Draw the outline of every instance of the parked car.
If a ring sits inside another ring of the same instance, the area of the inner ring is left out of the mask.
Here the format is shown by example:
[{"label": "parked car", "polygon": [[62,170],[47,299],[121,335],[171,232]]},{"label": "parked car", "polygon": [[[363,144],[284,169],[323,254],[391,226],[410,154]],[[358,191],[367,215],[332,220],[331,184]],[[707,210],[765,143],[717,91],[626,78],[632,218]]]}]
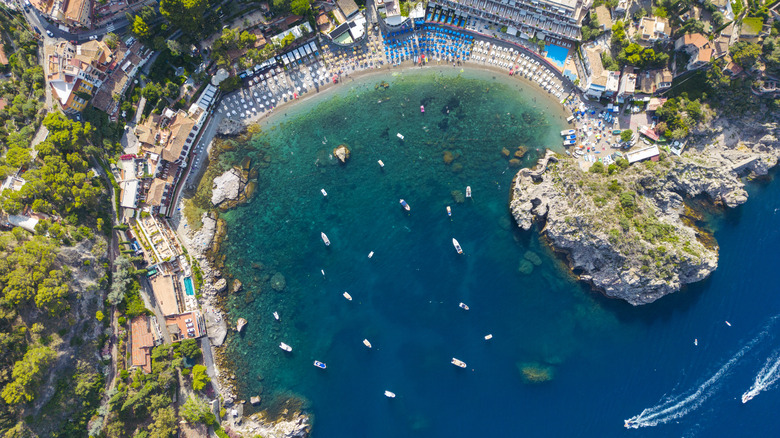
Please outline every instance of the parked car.
[{"label": "parked car", "polygon": [[89,40],[95,40],[99,37],[97,35],[93,35],[89,37]]},{"label": "parked car", "polygon": [[50,37],[52,38],[54,37],[53,33],[49,30],[46,30],[46,34]]},{"label": "parked car", "polygon": [[33,28],[36,33],[40,35],[41,35],[41,31],[36,27],[34,26]]}]

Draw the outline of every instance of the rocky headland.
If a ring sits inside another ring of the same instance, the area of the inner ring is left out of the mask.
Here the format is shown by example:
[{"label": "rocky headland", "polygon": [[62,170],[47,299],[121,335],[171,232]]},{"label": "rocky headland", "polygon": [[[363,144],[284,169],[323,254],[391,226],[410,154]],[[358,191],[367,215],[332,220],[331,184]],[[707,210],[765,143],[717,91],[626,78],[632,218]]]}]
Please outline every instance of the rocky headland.
[{"label": "rocky headland", "polygon": [[705,130],[692,135],[681,157],[662,151],[658,161],[648,161],[631,164],[623,159],[599,172],[584,172],[573,159],[548,151],[534,169],[522,169],[515,178],[511,195],[510,209],[518,225],[526,231],[539,222],[542,235],[554,250],[564,253],[573,272],[609,297],[622,299],[634,305],[647,304],[678,290],[685,284],[702,280],[718,267],[718,246],[712,236],[695,225],[701,217],[686,201],[702,197],[717,205],[733,208],[747,201],[748,197],[743,179],[765,175],[777,163],[780,152],[778,125],[719,119]]}]

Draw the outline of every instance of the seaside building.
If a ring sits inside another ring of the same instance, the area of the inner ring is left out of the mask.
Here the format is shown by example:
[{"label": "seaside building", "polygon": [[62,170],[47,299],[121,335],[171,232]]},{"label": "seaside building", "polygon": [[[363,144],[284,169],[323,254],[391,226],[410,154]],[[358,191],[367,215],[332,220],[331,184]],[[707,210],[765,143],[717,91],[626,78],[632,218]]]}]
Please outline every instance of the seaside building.
[{"label": "seaside building", "polygon": [[132,80],[146,63],[154,51],[147,50],[142,44],[132,37],[120,43],[115,52],[114,59],[106,69],[106,77],[92,101],[94,107],[107,113],[112,120],[117,121],[120,98],[124,94],[132,82]]},{"label": "seaside building", "polygon": [[669,39],[671,35],[671,29],[668,20],[660,17],[642,17],[638,26],[637,39],[641,42],[649,43],[651,44],[657,41],[664,41]]},{"label": "seaside building", "polygon": [[671,87],[673,79],[673,75],[669,69],[661,69],[647,70],[640,73],[637,77],[637,82],[636,91],[640,93],[651,95],[664,91]]},{"label": "seaside building", "polygon": [[535,37],[544,40],[548,35],[562,40],[575,41],[581,39],[581,27],[582,19],[593,1],[588,0],[431,0],[428,6],[438,8],[443,12],[463,16],[467,18],[478,18],[500,27],[507,26],[517,30],[519,36],[524,39]]},{"label": "seaside building", "polygon": [[92,2],[89,0],[30,0],[30,4],[41,13],[44,17],[68,26],[83,27],[87,28],[91,26],[90,13],[92,9]]},{"label": "seaside building", "polygon": [[703,67],[709,64],[712,59],[716,59],[726,55],[728,52],[728,40],[725,38],[711,42],[706,36],[699,33],[687,34],[679,38],[675,42],[675,50],[686,52],[690,57],[685,70],[695,70]]},{"label": "seaside building", "polygon": [[613,24],[612,17],[607,6],[601,5],[591,10],[591,20],[596,19],[599,25],[599,29],[603,31],[610,32]]},{"label": "seaside building", "polygon": [[74,45],[66,41],[59,41],[55,45],[47,60],[47,81],[52,90],[53,94],[66,114],[75,114],[83,110],[95,91],[102,85],[106,70],[112,60],[112,53],[106,44],[100,41],[92,41],[79,45]]},{"label": "seaside building", "polygon": [[634,72],[634,68],[630,66],[626,66],[623,70],[620,80],[617,95],[617,99],[618,103],[622,103],[629,99],[631,99],[635,93],[637,76]]},{"label": "seaside building", "polygon": [[357,5],[354,0],[337,0],[337,4],[339,9],[347,20],[348,20],[358,13],[359,9]]},{"label": "seaside building", "polygon": [[607,84],[610,76],[610,72],[604,69],[601,60],[601,55],[602,51],[598,45],[591,44],[582,48],[583,55],[583,64],[587,74],[585,90],[585,94],[588,98],[595,99],[600,99],[605,93],[607,89]]},{"label": "seaside building", "polygon": [[173,315],[166,315],[165,318],[166,327],[171,336],[173,342],[180,341],[186,339],[194,339],[203,336],[206,332],[205,327],[206,327],[204,318],[198,311],[194,311]]},{"label": "seaside building", "polygon": [[151,361],[151,350],[156,344],[153,332],[151,319],[146,315],[140,315],[131,320],[130,342],[131,358],[130,368],[138,368],[142,369],[144,373],[148,374],[152,372]]},{"label": "seaside building", "polygon": [[175,276],[170,274],[158,274],[151,277],[149,280],[155,299],[161,311],[164,316],[175,315],[180,314],[183,310],[180,305],[183,300],[182,293]]}]

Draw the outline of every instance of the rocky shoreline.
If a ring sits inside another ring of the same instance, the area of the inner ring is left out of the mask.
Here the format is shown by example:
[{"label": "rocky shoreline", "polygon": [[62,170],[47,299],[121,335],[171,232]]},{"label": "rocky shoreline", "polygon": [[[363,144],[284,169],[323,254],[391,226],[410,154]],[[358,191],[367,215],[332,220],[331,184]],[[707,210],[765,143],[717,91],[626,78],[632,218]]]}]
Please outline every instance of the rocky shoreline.
[{"label": "rocky shoreline", "polygon": [[676,156],[663,152],[658,162],[646,161],[599,174],[582,172],[572,159],[548,151],[535,168],[520,170],[513,181],[510,209],[519,227],[528,230],[536,223],[541,224],[541,234],[553,249],[566,255],[570,267],[577,276],[610,297],[622,299],[634,305],[646,304],[679,290],[685,284],[701,281],[718,267],[718,247],[711,235],[696,226],[697,212],[688,207],[687,201],[703,196],[715,204],[733,208],[747,201],[748,197],[742,178],[766,175],[777,163],[780,152],[777,123],[762,124],[721,119],[712,123],[705,131],[694,133],[683,155]]}]

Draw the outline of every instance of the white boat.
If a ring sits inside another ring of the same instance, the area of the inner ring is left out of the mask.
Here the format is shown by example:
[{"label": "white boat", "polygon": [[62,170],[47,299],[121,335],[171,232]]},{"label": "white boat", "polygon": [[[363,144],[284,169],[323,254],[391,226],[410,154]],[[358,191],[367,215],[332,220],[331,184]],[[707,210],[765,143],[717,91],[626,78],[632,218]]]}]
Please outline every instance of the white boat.
[{"label": "white boat", "polygon": [[274,315],[275,320],[279,321],[280,319],[279,314],[278,316],[278,312],[273,312],[273,317]]},{"label": "white boat", "polygon": [[469,307],[465,304],[461,302],[460,304],[459,302],[459,307],[465,310],[469,310]]},{"label": "white boat", "polygon": [[454,238],[453,237],[452,242],[458,254],[462,254],[463,252],[461,246],[460,246],[458,241]]},{"label": "white boat", "polygon": [[367,348],[372,348],[372,346],[370,342],[366,339],[365,340],[364,338],[363,343]]},{"label": "white boat", "polygon": [[493,337],[493,335],[491,334],[489,334],[485,336],[484,339],[487,340],[491,340]]},{"label": "white boat", "polygon": [[372,258],[374,254],[374,252],[372,251],[368,254],[368,258]]},{"label": "white boat", "polygon": [[283,343],[280,343],[279,347],[285,351],[290,352],[292,351],[292,347],[282,342]]},{"label": "white boat", "polygon": [[402,134],[398,133],[397,132],[397,137],[402,140],[404,140],[404,136]]},{"label": "white boat", "polygon": [[731,327],[731,323],[730,323],[727,321],[725,321],[725,324],[729,326],[730,327]]},{"label": "white boat", "polygon": [[321,232],[321,237],[325,245],[328,246],[330,245],[330,242],[328,238],[324,232]]},{"label": "white boat", "polygon": [[349,293],[345,291],[343,294],[344,298],[345,298],[350,301],[352,301],[352,297],[351,296]]},{"label": "white boat", "polygon": [[451,217],[451,207],[449,206],[447,206],[446,209],[448,216],[449,217]]},{"label": "white boat", "polygon": [[565,130],[561,131],[560,135],[563,136],[571,135],[576,133],[577,132],[573,129],[568,129],[570,130]]},{"label": "white boat", "polygon": [[410,207],[407,202],[403,199],[400,199],[399,202],[403,208],[407,211],[410,211]]},{"label": "white boat", "polygon": [[695,346],[698,346],[698,340],[699,339],[695,338],[694,343]]},{"label": "white boat", "polygon": [[313,365],[321,369],[326,369],[326,364],[322,362],[315,360]]},{"label": "white boat", "polygon": [[327,197],[327,193],[325,189],[323,189],[325,188],[321,189],[321,192],[324,197]]},{"label": "white boat", "polygon": [[458,359],[453,357],[451,361],[451,363],[461,368],[466,368],[466,363]]},{"label": "white boat", "polygon": [[389,398],[394,398],[396,397],[395,393],[394,393],[390,391],[386,390],[385,392],[384,390],[384,395]]},{"label": "white boat", "polygon": [[741,398],[743,404],[744,404],[753,399],[756,394],[753,393],[755,392],[751,390],[743,394]]},{"label": "white boat", "polygon": [[378,160],[378,163],[382,169],[384,166],[384,164],[382,160]]},{"label": "white boat", "polygon": [[471,187],[469,186],[467,186],[466,191],[466,198],[471,198]]}]

